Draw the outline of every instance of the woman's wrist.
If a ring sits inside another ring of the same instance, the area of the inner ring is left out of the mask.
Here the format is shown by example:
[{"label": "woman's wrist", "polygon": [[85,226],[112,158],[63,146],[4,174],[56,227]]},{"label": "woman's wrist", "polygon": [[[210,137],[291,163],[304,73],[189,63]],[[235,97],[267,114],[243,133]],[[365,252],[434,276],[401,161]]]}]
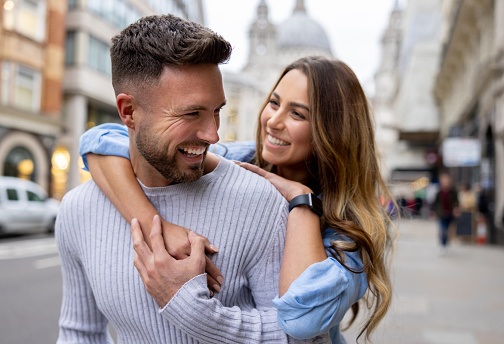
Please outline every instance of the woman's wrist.
[{"label": "woman's wrist", "polygon": [[313,193],[313,191],[308,187],[303,185],[294,189],[289,193],[289,197],[287,199],[288,202],[291,202],[293,198],[294,198],[301,195]]}]

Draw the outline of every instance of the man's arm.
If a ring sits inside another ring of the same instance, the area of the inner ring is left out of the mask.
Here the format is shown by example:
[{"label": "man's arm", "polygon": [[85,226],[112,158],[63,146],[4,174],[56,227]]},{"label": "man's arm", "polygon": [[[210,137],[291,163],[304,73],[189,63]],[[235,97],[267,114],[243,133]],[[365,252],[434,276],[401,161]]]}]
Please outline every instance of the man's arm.
[{"label": "man's arm", "polygon": [[98,308],[93,294],[82,265],[77,258],[71,240],[76,236],[69,232],[72,228],[69,220],[71,208],[67,206],[67,202],[64,201],[61,206],[56,224],[55,235],[61,261],[62,276],[63,282],[63,294],[61,312],[59,322],[59,336],[56,344],[73,343],[114,343],[107,330],[108,321]]},{"label": "man's arm", "polygon": [[[162,245],[163,240],[158,220],[156,220],[151,232],[151,241],[153,248],[152,253],[141,237],[141,231],[136,221],[132,227],[132,234],[136,253],[135,264],[148,291],[162,308],[160,312],[168,321],[197,340],[206,343],[303,343],[287,336],[278,323],[276,310],[271,302],[278,289],[279,268],[280,262],[276,262],[272,257],[277,256],[281,259],[281,237],[273,238],[274,244],[269,246],[272,251],[261,253],[261,258],[251,270],[250,284],[256,307],[244,310],[237,306],[231,307],[226,307],[217,299],[211,298],[206,283],[206,277],[204,273],[204,262],[197,259],[203,255],[195,253],[200,245],[195,244],[189,258],[184,260],[176,260],[171,257]],[[283,232],[272,229],[276,236],[282,236]],[[317,342],[324,343],[325,336]],[[192,235],[192,243],[197,236]],[[268,267],[277,264],[276,268]],[[313,343],[313,339],[305,342]],[[257,279],[255,275],[263,276]]]}]

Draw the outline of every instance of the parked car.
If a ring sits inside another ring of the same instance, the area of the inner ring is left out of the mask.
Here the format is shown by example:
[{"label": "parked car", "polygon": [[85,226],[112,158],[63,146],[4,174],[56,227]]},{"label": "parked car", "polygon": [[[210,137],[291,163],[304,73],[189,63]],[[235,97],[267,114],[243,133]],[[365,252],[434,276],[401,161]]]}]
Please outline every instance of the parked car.
[{"label": "parked car", "polygon": [[59,200],[48,198],[46,193],[40,186],[33,182],[27,180],[11,177],[0,177],[0,233],[29,233],[46,231],[50,232],[54,231],[54,225],[59,208]]}]

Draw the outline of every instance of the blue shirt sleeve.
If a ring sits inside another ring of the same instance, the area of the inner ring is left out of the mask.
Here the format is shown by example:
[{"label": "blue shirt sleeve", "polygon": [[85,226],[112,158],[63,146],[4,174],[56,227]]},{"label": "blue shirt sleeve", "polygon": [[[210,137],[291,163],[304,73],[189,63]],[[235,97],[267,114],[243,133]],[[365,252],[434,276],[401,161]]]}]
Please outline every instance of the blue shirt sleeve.
[{"label": "blue shirt sleeve", "polygon": [[212,152],[229,160],[234,160],[242,162],[250,162],[254,155],[256,150],[256,145],[254,141],[237,141],[239,142],[219,143],[211,145],[209,151]]},{"label": "blue shirt sleeve", "polygon": [[[308,339],[325,333],[331,330],[331,336],[339,337],[339,325],[348,309],[363,296],[367,288],[367,280],[364,273],[354,273],[345,268],[334,258],[328,253],[328,258],[324,261],[313,264],[304,271],[291,285],[288,290],[281,298],[277,296],[273,301],[278,313],[278,321],[285,332],[295,338],[302,339]],[[359,254],[355,252],[347,252],[345,264],[353,269],[361,269],[363,265]],[[324,233],[324,247],[329,247],[331,241],[343,239],[341,235],[332,229],[327,229]]]},{"label": "blue shirt sleeve", "polygon": [[128,128],[124,125],[113,123],[107,123],[99,125],[88,130],[80,137],[79,153],[81,156],[85,165],[84,170],[89,171],[86,155],[88,153],[93,153],[103,155],[113,155],[123,157],[129,159],[129,143]]}]

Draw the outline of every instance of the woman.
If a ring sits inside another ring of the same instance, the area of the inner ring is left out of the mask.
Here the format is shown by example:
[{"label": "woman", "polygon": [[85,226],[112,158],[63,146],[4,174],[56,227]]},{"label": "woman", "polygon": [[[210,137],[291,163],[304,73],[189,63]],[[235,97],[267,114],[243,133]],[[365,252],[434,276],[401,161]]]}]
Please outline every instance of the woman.
[{"label": "woman", "polygon": [[[291,205],[287,229],[284,254],[281,270],[279,296],[273,301],[278,310],[279,322],[286,332],[295,338],[308,338],[330,331],[332,343],[345,343],[338,327],[350,306],[354,312],[350,324],[355,320],[358,310],[358,301],[368,288],[368,292],[361,303],[371,308],[370,315],[363,326],[359,336],[365,333],[367,339],[385,314],[391,302],[391,285],[388,272],[388,254],[393,240],[388,230],[390,220],[377,198],[385,196],[384,206],[390,195],[380,175],[375,148],[373,125],[366,97],[355,75],[348,66],[340,61],[317,57],[301,58],[285,68],[261,110],[258,123],[256,151],[252,159],[254,165],[245,163],[238,164],[263,176],[272,182]],[[124,158],[88,155],[92,177],[127,220],[139,216],[144,234],[149,232],[152,216],[157,213],[147,200],[135,181],[131,166]],[[82,139],[81,153],[113,154],[128,157],[126,137],[123,132],[98,128],[88,132]],[[182,257],[186,254],[186,232],[164,221],[163,230],[171,245],[168,249]],[[248,144],[228,146],[219,146],[212,149],[224,149],[224,157],[247,162],[254,150]],[[323,216],[316,207],[296,206],[300,196],[313,193],[322,199]],[[208,251],[216,250],[208,244]],[[181,244],[174,245],[174,240]]]}]

